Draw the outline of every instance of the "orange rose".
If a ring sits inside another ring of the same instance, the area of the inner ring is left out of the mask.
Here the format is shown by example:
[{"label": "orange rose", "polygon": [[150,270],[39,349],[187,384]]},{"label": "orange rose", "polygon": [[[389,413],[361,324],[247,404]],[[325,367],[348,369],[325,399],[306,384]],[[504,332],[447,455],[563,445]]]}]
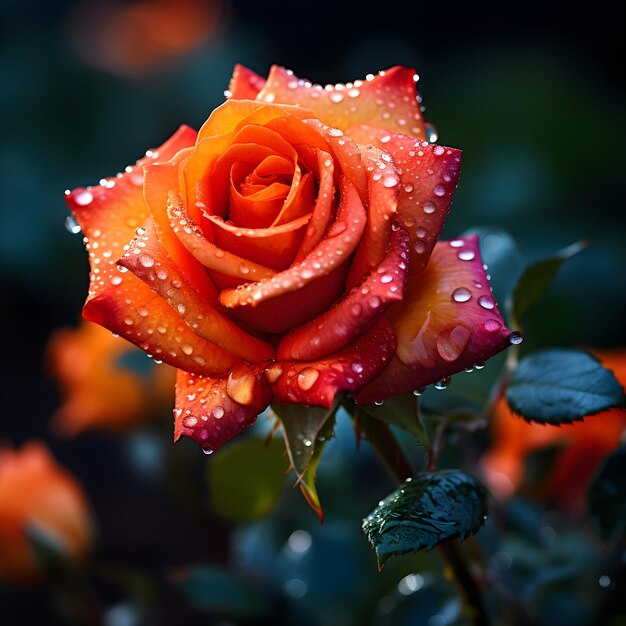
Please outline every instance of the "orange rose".
[{"label": "orange rose", "polygon": [[123,365],[123,360],[136,352],[145,359],[144,355],[128,342],[113,336],[111,332],[100,326],[84,320],[78,329],[58,329],[50,339],[47,349],[47,361],[52,374],[58,382],[64,396],[64,402],[53,417],[52,423],[54,430],[63,436],[74,436],[87,429],[98,428],[109,430],[121,430],[135,426],[145,420],[151,408],[171,401],[168,387],[174,383],[174,372],[170,367],[154,368],[144,377]]},{"label": "orange rose", "polygon": [[398,67],[350,84],[322,87],[298,79],[289,71],[273,66],[267,80],[238,65],[231,82],[228,101],[214,111],[198,133],[186,127],[123,174],[103,181],[103,185],[68,192],[67,201],[88,240],[92,282],[83,315],[128,339],[152,355],[178,368],[175,436],[192,436],[207,449],[215,448],[253,422],[270,402],[331,406],[337,392],[348,392],[360,402],[374,401],[422,387],[489,358],[509,344],[509,335],[489,288],[475,236],[436,244],[450,205],[460,170],[460,151],[428,143],[416,92],[413,69]]},{"label": "orange rose", "polygon": [[[588,485],[605,456],[617,447],[626,428],[626,410],[616,409],[601,412],[582,421],[564,425],[560,427],[526,422],[510,410],[505,400],[500,400],[493,417],[492,428],[493,444],[482,460],[486,481],[493,493],[501,497],[511,496],[523,483],[525,458],[531,452],[552,446],[562,446],[550,471],[542,482],[539,495],[556,501],[568,507],[578,508],[582,506]],[[611,352],[595,352],[597,358],[601,360],[604,366],[612,370],[621,385],[626,386],[626,350],[621,349]]]},{"label": "orange rose", "polygon": [[16,582],[29,582],[41,575],[41,567],[27,537],[26,531],[37,531],[57,543],[69,560],[79,560],[88,553],[92,540],[91,520],[83,490],[74,477],[57,464],[45,447],[38,443],[30,443],[23,446],[21,450],[0,449],[0,579]]}]

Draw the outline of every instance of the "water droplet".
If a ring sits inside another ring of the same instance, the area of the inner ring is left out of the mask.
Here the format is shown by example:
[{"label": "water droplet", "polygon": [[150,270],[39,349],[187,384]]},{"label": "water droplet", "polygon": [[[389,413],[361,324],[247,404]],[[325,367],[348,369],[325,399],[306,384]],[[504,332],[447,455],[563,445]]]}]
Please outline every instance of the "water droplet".
[{"label": "water droplet", "polygon": [[355,318],[356,317],[360,316],[362,312],[362,308],[360,304],[356,304],[351,307],[351,316],[352,314]]},{"label": "water droplet", "polygon": [[185,343],[186,344],[182,344],[181,348],[184,354],[189,355],[191,355],[193,351],[193,347],[189,344]]},{"label": "water droplet", "polygon": [[91,192],[87,190],[83,190],[74,194],[73,199],[75,203],[81,206],[87,206],[92,202],[94,198]]},{"label": "water droplet", "polygon": [[451,378],[452,377],[446,377],[434,384],[434,388],[438,390],[446,390],[449,385]]},{"label": "water droplet", "polygon": [[500,329],[501,325],[497,320],[490,319],[485,322],[483,326],[486,331],[490,332],[494,332]]},{"label": "water droplet", "polygon": [[339,103],[343,101],[344,97],[341,93],[337,92],[333,92],[330,96],[330,100],[334,103]]},{"label": "water droplet", "polygon": [[446,191],[444,186],[440,184],[436,184],[433,190],[433,191],[436,196],[441,197],[445,195]]},{"label": "water droplet", "polygon": [[422,254],[424,253],[426,248],[424,242],[420,241],[416,241],[413,246],[413,248],[417,254]]},{"label": "water droplet", "polygon": [[443,154],[444,154],[445,150],[443,146],[442,146],[439,145],[434,147],[433,152],[435,155],[439,156]]},{"label": "water droplet", "polygon": [[457,240],[451,240],[449,243],[450,247],[457,248],[462,247],[465,243],[464,241],[460,239],[455,239]]},{"label": "water droplet", "polygon": [[309,439],[305,438],[304,440],[303,438],[303,445],[306,447],[311,447],[312,445],[312,441]]},{"label": "water droplet", "polygon": [[424,203],[423,207],[423,211],[428,214],[432,214],[436,209],[436,207],[433,202],[428,201]]},{"label": "water droplet", "polygon": [[494,309],[495,305],[495,301],[494,300],[491,296],[483,295],[478,298],[478,303],[481,307],[485,309],[490,310]]},{"label": "water droplet", "polygon": [[453,301],[461,303],[469,301],[471,298],[471,292],[467,289],[463,287],[459,287],[453,291],[452,296]]},{"label": "water droplet", "polygon": [[457,255],[460,260],[466,261],[470,261],[474,259],[475,255],[474,251],[470,250],[460,250]]},{"label": "water droplet", "polygon": [[312,367],[305,367],[298,375],[297,379],[297,383],[300,388],[305,391],[311,389],[317,380],[319,376],[319,371]]},{"label": "water droplet", "polygon": [[[413,390],[413,395],[417,397],[421,396],[425,390],[424,388],[420,388],[420,389]],[[408,479],[406,480],[411,480],[409,479]]]},{"label": "water droplet", "polygon": [[153,258],[149,255],[145,254],[143,254],[139,256],[139,261],[143,267],[148,268],[152,267],[153,266],[155,262]]},{"label": "water droplet", "polygon": [[429,143],[433,143],[437,141],[438,137],[438,133],[436,129],[432,124],[426,122],[425,126],[426,136]]},{"label": "water droplet", "polygon": [[484,369],[485,365],[482,363],[478,363],[474,365],[474,367],[476,370],[480,370]]},{"label": "water droplet", "polygon": [[393,276],[390,274],[384,274],[380,279],[381,283],[385,284],[389,283],[393,280]]},{"label": "water droplet", "polygon": [[225,411],[223,407],[218,405],[212,410],[212,414],[215,419],[220,419],[224,416],[225,412]]},{"label": "water droplet", "polygon": [[276,363],[264,369],[265,376],[269,383],[273,383],[277,381],[280,376],[282,375],[283,371],[282,367]]},{"label": "water droplet", "polygon": [[380,401],[376,401],[373,403],[377,406],[381,406],[383,405],[383,401],[381,399]]},{"label": "water droplet", "polygon": [[351,369],[356,373],[361,373],[363,370],[364,369],[362,364],[357,362],[356,362],[351,365]]},{"label": "water droplet", "polygon": [[598,582],[599,586],[603,588],[608,588],[611,584],[611,578],[607,575],[603,575],[599,577]]},{"label": "water droplet", "polygon": [[439,354],[445,361],[450,362],[456,361],[460,357],[468,343],[471,336],[471,331],[463,326],[455,326],[454,328],[444,331],[438,335],[436,342],[437,350]]},{"label": "water droplet", "polygon": [[370,307],[374,309],[378,308],[381,304],[381,299],[377,296],[373,296],[369,298],[368,303]]},{"label": "water droplet", "polygon": [[513,331],[509,336],[509,340],[510,344],[514,345],[518,345],[522,343],[523,341],[523,337],[521,333],[516,331]]},{"label": "water droplet", "polygon": [[202,448],[202,452],[206,455],[210,455],[213,453],[213,449],[211,447],[207,446],[203,446]]},{"label": "water droplet", "polygon": [[391,188],[395,187],[398,183],[398,179],[394,177],[388,176],[390,177],[386,177],[382,184],[387,188]]},{"label": "water droplet", "polygon": [[68,232],[75,235],[81,233],[81,228],[73,214],[67,216],[65,223],[65,227]]},{"label": "water droplet", "polygon": [[112,285],[117,286],[117,285],[121,284],[122,280],[123,280],[121,276],[117,275],[115,275],[111,277],[110,281]]}]

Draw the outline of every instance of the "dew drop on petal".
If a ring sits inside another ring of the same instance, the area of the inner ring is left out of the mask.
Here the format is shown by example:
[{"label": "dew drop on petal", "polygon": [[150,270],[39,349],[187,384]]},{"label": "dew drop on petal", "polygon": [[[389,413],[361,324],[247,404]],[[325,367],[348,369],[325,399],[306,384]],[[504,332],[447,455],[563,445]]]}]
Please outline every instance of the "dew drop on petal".
[{"label": "dew drop on petal", "polygon": [[218,405],[213,409],[212,414],[215,419],[220,419],[224,416],[225,412],[224,408],[223,407]]},{"label": "dew drop on petal", "polygon": [[466,261],[470,261],[474,259],[475,255],[474,251],[470,250],[460,250],[457,255],[460,260]]},{"label": "dew drop on petal", "polygon": [[149,268],[153,266],[155,261],[154,260],[151,256],[146,254],[142,254],[139,258],[139,261],[143,267]]},{"label": "dew drop on petal", "polygon": [[432,214],[436,209],[436,208],[433,202],[429,201],[425,202],[423,207],[423,211],[428,214]]},{"label": "dew drop on petal", "polygon": [[501,325],[497,320],[491,319],[485,322],[483,326],[486,331],[490,332],[494,332],[500,329]]},{"label": "dew drop on petal", "polygon": [[66,230],[72,234],[77,235],[75,234],[80,234],[82,230],[76,219],[73,214],[67,216],[65,222],[65,226]]},{"label": "dew drop on petal", "polygon": [[436,196],[441,197],[445,195],[446,191],[444,186],[440,184],[436,184],[433,190],[433,191]]},{"label": "dew drop on petal", "polygon": [[75,203],[81,206],[86,206],[90,204],[93,200],[93,195],[89,190],[84,190],[77,193],[72,197]]},{"label": "dew drop on petal", "polygon": [[471,292],[467,289],[463,287],[459,287],[453,291],[452,296],[453,301],[461,303],[469,301],[471,298]]},{"label": "dew drop on petal", "polygon": [[446,390],[449,385],[451,378],[452,377],[446,377],[434,384],[434,388],[438,390]]},{"label": "dew drop on petal", "polygon": [[213,449],[207,446],[203,446],[202,448],[202,452],[206,455],[210,455],[213,453]]},{"label": "dew drop on petal", "polygon": [[523,342],[523,338],[522,334],[516,331],[513,331],[509,336],[509,340],[510,344],[514,345],[518,345],[522,343]]},{"label": "dew drop on petal", "polygon": [[438,133],[436,129],[432,124],[426,122],[425,126],[426,136],[429,143],[433,143],[437,141],[438,137]]},{"label": "dew drop on petal", "polygon": [[317,380],[319,376],[319,371],[312,367],[305,367],[298,375],[297,380],[298,386],[303,390],[309,390],[314,385]]},{"label": "dew drop on petal", "polygon": [[495,301],[494,300],[491,296],[483,295],[478,298],[478,303],[481,307],[485,309],[490,310],[494,309],[495,305]]}]

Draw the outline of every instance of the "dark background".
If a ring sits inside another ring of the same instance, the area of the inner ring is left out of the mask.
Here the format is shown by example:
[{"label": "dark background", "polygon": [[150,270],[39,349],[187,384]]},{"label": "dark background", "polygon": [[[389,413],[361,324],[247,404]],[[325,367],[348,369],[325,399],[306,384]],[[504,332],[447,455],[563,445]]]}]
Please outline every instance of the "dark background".
[{"label": "dark background", "polygon": [[[63,444],[50,437],[47,422],[60,399],[41,363],[46,340],[55,328],[75,324],[86,292],[88,264],[79,238],[66,233],[63,189],[92,183],[118,171],[168,136],[183,122],[198,128],[222,98],[236,61],[264,74],[272,63],[283,64],[315,82],[346,82],[399,63],[417,69],[426,119],[439,129],[439,142],[464,149],[463,172],[445,233],[451,237],[472,226],[496,226],[511,232],[524,258],[540,257],[581,238],[588,238],[592,246],[569,263],[531,319],[525,333],[531,345],[579,345],[608,348],[626,344],[625,328],[623,183],[624,109],[622,10],[617,4],[596,2],[581,8],[571,3],[431,2],[378,2],[374,4],[341,2],[235,1],[222,3],[216,25],[199,44],[184,53],[166,56],[140,67],[113,61],[95,45],[99,26],[121,3],[5,0],[2,5],[0,173],[0,266],[2,305],[2,385],[0,439],[19,444],[32,437],[47,439],[58,458],[85,482],[104,533],[100,551],[107,556],[160,567],[205,557],[223,558],[225,530],[217,525],[217,543],[187,524],[161,491],[129,483],[123,460],[125,448],[115,439],[88,436]],[[0,595],[10,609],[24,611],[22,624],[42,617],[28,594]],[[165,600],[159,624],[183,623],[170,614],[180,599]],[[126,537],[133,536],[146,518],[152,520],[143,542],[129,547]],[[162,539],[178,531],[189,539],[173,542]]]}]

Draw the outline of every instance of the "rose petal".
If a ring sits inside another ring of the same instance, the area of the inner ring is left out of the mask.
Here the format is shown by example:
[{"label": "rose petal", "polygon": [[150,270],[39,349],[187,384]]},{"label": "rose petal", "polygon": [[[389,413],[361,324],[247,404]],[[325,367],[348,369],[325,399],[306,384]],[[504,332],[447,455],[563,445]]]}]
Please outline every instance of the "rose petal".
[{"label": "rose petal", "polygon": [[401,132],[420,138],[425,138],[425,129],[415,87],[415,71],[409,68],[397,66],[381,72],[375,76],[370,76],[364,81],[356,81],[351,84],[322,87],[298,79],[292,72],[274,64],[270,71],[262,91],[256,96],[259,101],[299,105],[314,112],[321,121],[330,126],[345,130],[352,124],[368,124]]},{"label": "rose petal", "polygon": [[385,317],[380,317],[374,326],[358,339],[340,351],[323,359],[311,361],[279,361],[265,368],[265,375],[273,390],[276,403],[317,405],[329,408],[333,405],[335,395],[340,392],[355,393],[380,373],[393,356],[396,345],[395,335],[392,326]]},{"label": "rose petal", "polygon": [[216,379],[195,375],[179,370],[177,374],[174,442],[183,436],[195,439],[207,453],[216,449],[224,443],[254,423],[257,417],[272,401],[272,393],[263,375],[263,366],[255,366],[243,364],[232,369],[228,377]]},{"label": "rose petal", "polygon": [[213,227],[213,231],[217,245],[236,254],[240,255],[247,260],[258,262],[262,261],[272,269],[282,270],[287,268],[293,260],[304,236],[303,230],[308,224],[311,212],[291,222],[268,228],[245,228],[226,223],[212,215],[208,218]]},{"label": "rose petal", "polygon": [[366,215],[355,188],[347,179],[343,178],[341,184],[341,198],[337,218],[321,241],[302,262],[295,264],[271,278],[241,286],[234,289],[224,289],[220,295],[220,300],[225,307],[232,308],[250,305],[254,307],[263,302],[303,288],[310,283],[335,271],[342,265],[354,250],[363,232],[366,221]]},{"label": "rose petal", "polygon": [[240,64],[236,64],[228,88],[229,93],[228,98],[237,100],[246,99],[254,100],[265,84],[265,79],[253,71]]},{"label": "rose petal", "polygon": [[410,277],[404,300],[390,309],[388,314],[394,326],[398,340],[397,356],[384,373],[357,396],[358,403],[384,400],[388,397],[424,387],[450,375],[485,361],[509,345],[510,332],[506,327],[491,293],[479,252],[477,235],[461,239],[437,243],[425,272]]},{"label": "rose petal", "polygon": [[370,272],[360,284],[328,311],[282,338],[277,349],[277,360],[312,360],[338,351],[366,331],[393,302],[399,301],[403,299],[408,265],[408,233],[399,228],[392,233],[390,248],[385,257],[378,267]]},{"label": "rose petal", "polygon": [[152,292],[148,286],[130,272],[112,276],[108,287],[102,290],[84,306],[83,313],[84,318],[99,324],[130,341],[159,360],[187,371],[207,375],[222,375],[241,360],[218,346],[199,337],[160,296]]},{"label": "rose petal", "polygon": [[[216,294],[215,287],[200,264],[184,246],[172,230],[167,209],[171,190],[179,190],[181,174],[187,160],[193,150],[189,149],[180,152],[168,162],[152,164],[144,168],[145,183],[144,188],[145,199],[151,215],[156,225],[159,238],[168,254],[187,277],[198,291],[212,295]],[[194,212],[199,213],[197,207]]]},{"label": "rose petal", "polygon": [[88,251],[91,270],[88,302],[108,287],[110,277],[119,275],[114,262],[122,255],[124,245],[133,237],[137,228],[141,226],[149,213],[143,195],[143,166],[157,158],[170,159],[180,150],[194,143],[196,134],[194,130],[182,125],[175,134],[156,150],[147,152],[148,156],[139,160],[135,166],[126,168],[125,173],[102,181],[103,185],[76,189],[70,193],[66,193],[66,202],[82,229]]},{"label": "rose petal", "polygon": [[[137,237],[130,243],[129,248],[118,264],[128,269],[145,283],[169,305],[198,335],[240,358],[252,362],[258,362],[275,356],[272,346],[243,331],[238,325],[219,312],[212,303],[198,293],[191,285],[167,253],[159,240],[153,220],[149,217]],[[192,346],[186,346],[185,352],[192,355]]]},{"label": "rose petal", "polygon": [[317,157],[318,161],[318,192],[313,211],[299,249],[294,262],[298,263],[304,260],[321,239],[333,215],[335,194],[334,173],[335,169],[333,157],[327,152],[318,149]]},{"label": "rose petal", "polygon": [[397,210],[398,198],[399,176],[388,154],[372,146],[362,148],[362,156],[363,164],[367,172],[368,190],[368,221],[361,241],[358,246],[354,261],[351,268],[347,283],[349,289],[360,281],[371,269],[378,266],[385,255],[388,245],[392,219]]},{"label": "rose petal", "polygon": [[459,177],[461,164],[461,150],[428,143],[405,135],[367,126],[350,127],[349,132],[359,142],[374,144],[389,154],[400,174],[400,181],[398,203],[398,217],[400,224],[406,228],[411,238],[411,252],[410,273],[418,273],[425,267],[442,230]]},{"label": "rose petal", "polygon": [[170,220],[170,225],[174,233],[185,247],[194,257],[198,261],[207,268],[211,270],[215,279],[215,272],[238,279],[238,281],[261,280],[270,278],[276,274],[274,270],[247,260],[223,249],[205,239],[200,229],[188,214],[178,193],[171,192],[167,209]]}]

